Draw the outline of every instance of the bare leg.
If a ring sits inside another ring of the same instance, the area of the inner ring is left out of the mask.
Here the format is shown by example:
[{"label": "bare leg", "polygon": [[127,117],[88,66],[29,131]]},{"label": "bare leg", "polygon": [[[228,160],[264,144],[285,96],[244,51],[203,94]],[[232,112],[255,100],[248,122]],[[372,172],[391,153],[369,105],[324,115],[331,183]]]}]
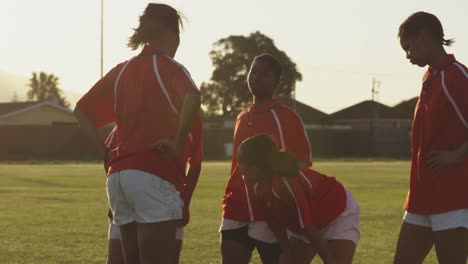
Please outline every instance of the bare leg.
[{"label": "bare leg", "polygon": [[345,240],[337,239],[335,240],[330,240],[328,241],[328,245],[335,259],[336,263],[341,264],[351,264],[353,260],[354,252],[355,254],[356,245],[353,241],[349,240]]},{"label": "bare leg", "polygon": [[258,253],[263,264],[278,264],[281,252],[280,245],[279,243],[268,243],[259,241],[255,241],[255,246]]},{"label": "bare leg", "polygon": [[294,263],[301,264],[308,264],[313,260],[317,253],[316,249],[310,244],[304,242],[300,240],[292,238],[290,241],[292,249],[292,252],[291,252],[294,257]]},{"label": "bare leg", "polygon": [[125,260],[123,252],[121,240],[119,239],[109,239],[108,242],[108,253],[107,264],[125,264]]},{"label": "bare leg", "polygon": [[123,225],[119,225],[121,236],[122,247],[126,263],[138,264],[140,263],[139,252],[138,242],[137,227],[137,222],[133,222],[128,224]]},{"label": "bare leg", "polygon": [[252,255],[252,251],[251,247],[240,242],[235,240],[223,240],[222,238],[221,242],[222,264],[248,264],[250,260]]},{"label": "bare leg", "polygon": [[138,223],[137,231],[138,233],[138,245],[141,264],[152,264],[157,263],[172,264],[176,264],[176,230],[179,220],[168,221],[153,223]]},{"label": "bare leg", "polygon": [[411,224],[404,222],[401,228],[397,246],[394,260],[394,264],[416,264],[422,263],[425,258],[431,249],[434,243],[434,237],[431,228]]},{"label": "bare leg", "polygon": [[178,240],[177,238],[176,243],[176,247],[177,263],[179,263],[180,256],[182,248],[183,242],[183,240]]},{"label": "bare leg", "polygon": [[456,228],[447,230],[434,232],[435,243],[435,247],[438,259],[440,264],[466,264],[468,261],[468,229],[462,228]]}]

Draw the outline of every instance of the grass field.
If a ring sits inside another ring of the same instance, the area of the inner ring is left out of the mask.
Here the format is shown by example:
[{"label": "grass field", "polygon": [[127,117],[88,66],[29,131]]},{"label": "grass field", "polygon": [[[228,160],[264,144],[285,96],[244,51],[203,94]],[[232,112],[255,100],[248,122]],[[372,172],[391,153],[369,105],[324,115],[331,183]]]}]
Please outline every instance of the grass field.
[{"label": "grass field", "polygon": [[[89,163],[61,163],[57,164],[0,164],[0,263],[105,263],[107,242],[107,200],[105,192],[105,179],[100,165]],[[402,207],[408,189],[409,162],[391,161],[316,161],[314,168],[326,174],[335,176],[354,194],[361,206],[362,214],[361,221],[362,237],[355,256],[355,263],[391,263],[403,212]],[[199,184],[193,199],[191,211],[191,222],[186,231],[181,263],[220,263],[218,226],[220,222],[221,208],[220,202],[228,176],[229,166],[228,162],[205,162]],[[425,263],[437,263],[433,250]],[[251,263],[261,263],[256,255]],[[316,259],[313,263],[322,263]]]}]

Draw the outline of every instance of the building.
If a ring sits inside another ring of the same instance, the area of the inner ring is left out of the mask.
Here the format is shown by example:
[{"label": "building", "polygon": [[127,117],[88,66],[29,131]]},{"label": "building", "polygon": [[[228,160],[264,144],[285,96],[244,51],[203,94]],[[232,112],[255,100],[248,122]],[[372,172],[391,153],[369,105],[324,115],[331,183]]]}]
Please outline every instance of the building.
[{"label": "building", "polygon": [[77,121],[72,111],[65,107],[58,105],[56,98],[52,98],[47,100],[30,102],[14,102],[0,103],[0,125],[37,125],[41,126],[59,124],[76,124]]},{"label": "building", "polygon": [[295,110],[296,112],[301,118],[305,126],[321,126],[325,125],[330,124],[330,120],[329,115],[321,111],[303,103],[292,98],[286,97],[281,97],[276,99],[283,104]]},{"label": "building", "polygon": [[410,129],[412,122],[412,116],[408,116],[407,113],[380,103],[375,101],[367,100],[351,106],[331,114],[330,118],[334,124],[349,125],[354,129],[385,128]]}]

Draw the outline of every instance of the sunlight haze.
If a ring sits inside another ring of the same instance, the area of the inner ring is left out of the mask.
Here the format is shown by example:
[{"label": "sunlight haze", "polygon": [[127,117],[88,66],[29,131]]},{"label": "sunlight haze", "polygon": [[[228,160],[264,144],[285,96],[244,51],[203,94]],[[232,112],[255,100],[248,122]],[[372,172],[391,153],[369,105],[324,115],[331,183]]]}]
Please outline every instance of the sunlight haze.
[{"label": "sunlight haze", "polygon": [[[463,63],[468,63],[468,19],[466,15],[468,1],[399,0],[391,1],[298,1],[246,0],[228,1],[202,0],[197,1],[181,0],[177,1],[159,1],[173,6],[178,9],[187,17],[176,59],[187,67],[197,85],[209,80],[213,69],[209,55],[213,42],[230,35],[245,35],[258,31],[272,38],[278,48],[286,52],[297,65],[303,76],[303,81],[297,84],[297,99],[328,114],[371,98],[372,77],[381,81],[379,101],[390,106],[418,95],[424,70],[411,65],[405,58],[397,37],[397,29],[403,20],[415,11],[426,11],[437,15],[444,27],[446,38],[455,38],[455,44],[446,50]],[[32,0],[12,1],[2,0],[0,4],[0,22],[3,40],[0,44],[0,73],[18,76],[21,80],[28,79],[33,71],[44,71],[57,75],[60,79],[60,87],[66,91],[65,95],[73,103],[100,78],[100,0],[67,1],[59,0],[36,1]],[[137,26],[139,15],[149,1],[133,0],[104,0],[104,72],[110,70],[112,66],[138,53],[126,47],[127,39],[132,33],[132,28]],[[8,101],[12,94],[8,87],[2,87],[1,101]]]}]

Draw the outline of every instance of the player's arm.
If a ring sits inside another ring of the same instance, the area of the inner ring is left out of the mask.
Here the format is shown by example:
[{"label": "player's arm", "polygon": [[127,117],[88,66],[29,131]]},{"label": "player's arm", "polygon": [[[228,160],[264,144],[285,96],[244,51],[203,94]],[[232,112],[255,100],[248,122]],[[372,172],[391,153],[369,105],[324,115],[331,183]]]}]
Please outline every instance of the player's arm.
[{"label": "player's arm", "polygon": [[460,146],[457,151],[458,151],[461,158],[467,158],[468,156],[468,141],[464,141],[466,142]]},{"label": "player's arm", "polygon": [[189,133],[195,121],[199,114],[201,102],[201,96],[199,91],[186,69],[180,65],[176,65],[175,72],[172,73],[173,77],[171,78],[169,86],[173,89],[176,96],[182,103],[181,109],[179,115],[179,120],[178,129],[176,132],[174,140],[164,139],[157,142],[153,145],[160,151],[162,157],[168,159],[174,158],[180,153],[181,153],[184,147]]},{"label": "player's arm", "polygon": [[[464,133],[468,136],[468,77],[461,70],[455,69],[452,78],[447,78],[446,83],[446,88],[447,96],[450,95],[451,99],[450,101],[451,105],[454,109],[459,121],[464,127]],[[429,153],[429,159],[427,164],[431,169],[436,169],[458,163],[460,162],[468,156],[468,141],[465,136],[465,141],[453,149],[448,149]]]},{"label": "player's arm", "polygon": [[115,120],[114,105],[114,93],[109,76],[114,72],[117,67],[110,72],[96,83],[78,102],[74,110],[74,113],[81,128],[87,139],[89,139],[94,147],[99,158],[106,160],[106,148],[99,132],[99,128],[100,128],[114,121]]},{"label": "player's arm", "polygon": [[199,177],[201,170],[201,162],[197,162],[196,164],[191,164],[187,173],[185,186],[183,196],[184,205],[183,220],[182,225],[184,226],[188,224],[190,216],[189,213],[189,209],[194,190],[195,190]]},{"label": "player's arm", "polygon": [[329,249],[326,241],[322,239],[318,229],[313,225],[309,225],[305,227],[303,231],[306,236],[309,240],[311,244],[317,251],[319,255],[325,264],[335,263],[334,258],[330,250]]},{"label": "player's arm", "polygon": [[188,93],[184,96],[184,99],[181,112],[179,116],[179,122],[178,129],[175,136],[174,141],[167,139],[162,139],[157,142],[152,146],[158,150],[162,157],[166,159],[172,159],[176,157],[180,153],[181,153],[184,146],[189,133],[198,115],[200,110],[201,98],[200,94],[198,90],[195,90]]},{"label": "player's arm", "polygon": [[278,264],[286,264],[291,263],[294,261],[294,257],[292,254],[292,247],[288,237],[286,227],[283,225],[273,220],[269,220],[268,224],[273,233],[276,237],[279,242],[280,246],[280,250],[281,252]]},{"label": "player's arm", "polygon": [[273,213],[272,208],[273,204],[281,201],[283,199],[280,197],[285,197],[284,192],[284,188],[279,184],[275,184],[279,181],[276,179],[274,179],[272,184],[277,187],[272,186],[271,190],[272,194],[272,200],[266,203],[264,203],[267,215],[267,222],[270,228],[276,237],[280,244],[281,251],[282,255],[286,255],[290,253],[291,247],[287,233],[286,225],[280,223]]},{"label": "player's arm", "polygon": [[280,244],[282,254],[283,253],[288,253],[290,249],[290,246],[288,237],[286,229],[283,225],[277,222],[272,219],[273,220],[268,221],[268,224],[272,231],[276,237]]},{"label": "player's arm", "polygon": [[186,183],[184,191],[184,202],[188,205],[190,204],[192,196],[198,182],[201,170],[201,162],[196,164],[191,164],[187,173],[186,179]]},{"label": "player's arm", "polygon": [[307,133],[301,118],[299,117],[297,113],[291,111],[288,114],[287,122],[288,128],[284,131],[289,135],[285,138],[286,142],[286,150],[294,155],[298,158],[305,161],[308,167],[312,166],[312,152]]},{"label": "player's arm", "polygon": [[428,166],[432,169],[437,169],[441,167],[450,165],[455,164],[460,162],[464,159],[468,157],[468,141],[466,141],[458,146],[458,147],[451,150],[435,151],[430,153],[429,156]]},{"label": "player's arm", "polygon": [[106,148],[100,134],[98,129],[94,124],[86,115],[82,113],[78,107],[77,106],[74,110],[75,117],[76,117],[80,126],[80,127],[85,135],[85,137],[89,139],[94,147],[99,158],[103,160],[106,160]]},{"label": "player's arm", "polygon": [[180,152],[183,148],[186,142],[186,140],[195,121],[199,114],[201,102],[201,96],[199,90],[194,90],[185,95],[180,116],[179,122],[179,126],[176,134],[175,141],[175,146],[177,151]]},{"label": "player's arm", "polygon": [[233,132],[233,145],[231,161],[231,166],[230,175],[232,175],[237,166],[237,148],[239,145],[240,144],[238,136],[237,137],[240,124],[239,115],[236,118],[236,119]]}]

